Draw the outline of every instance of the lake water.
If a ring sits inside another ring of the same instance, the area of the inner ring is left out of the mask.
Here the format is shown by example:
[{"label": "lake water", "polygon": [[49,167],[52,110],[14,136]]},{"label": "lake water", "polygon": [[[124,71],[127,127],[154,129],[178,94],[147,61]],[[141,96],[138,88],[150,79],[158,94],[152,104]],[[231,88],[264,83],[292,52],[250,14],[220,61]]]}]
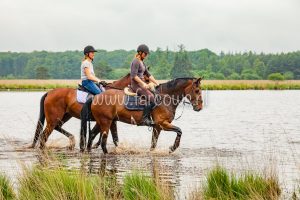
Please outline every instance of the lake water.
[{"label": "lake water", "polygon": [[[285,196],[289,196],[291,191],[300,184],[300,91],[253,91],[203,91],[206,104],[204,110],[195,113],[189,105],[178,107],[177,116],[183,111],[182,117],[173,123],[181,128],[183,132],[180,147],[172,154],[168,154],[168,147],[173,144],[176,136],[175,132],[167,132],[163,131],[160,135],[157,148],[153,153],[149,151],[151,140],[151,132],[145,127],[139,127],[118,122],[120,148],[115,148],[109,135],[108,146],[111,153],[107,156],[103,156],[101,149],[94,150],[88,158],[83,159],[78,152],[78,142],[80,123],[79,119],[73,119],[65,124],[64,128],[76,136],[76,149],[71,152],[62,147],[68,146],[68,139],[54,130],[47,143],[56,153],[64,155],[67,165],[74,168],[84,168],[94,173],[101,171],[114,172],[121,179],[125,174],[133,169],[140,169],[152,175],[156,170],[160,177],[172,184],[182,199],[192,190],[204,180],[207,173],[213,166],[220,164],[231,171],[239,173],[251,170],[260,172],[271,169],[275,170],[279,177],[280,183],[285,190]],[[33,164],[39,162],[37,150],[27,150],[22,148],[32,140],[39,111],[39,101],[44,92],[0,92],[0,171],[8,175],[17,183],[16,179],[21,172],[21,165],[26,164]]]}]

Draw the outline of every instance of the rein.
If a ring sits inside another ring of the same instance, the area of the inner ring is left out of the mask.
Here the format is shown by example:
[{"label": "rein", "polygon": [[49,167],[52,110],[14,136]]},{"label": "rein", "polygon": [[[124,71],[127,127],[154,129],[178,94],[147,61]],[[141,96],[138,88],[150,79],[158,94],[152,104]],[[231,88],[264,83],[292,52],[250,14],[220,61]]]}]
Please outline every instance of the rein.
[{"label": "rein", "polygon": [[183,103],[183,108],[181,114],[174,120],[177,120],[181,118],[183,114],[186,103],[187,104],[191,105],[191,103],[184,100]]},{"label": "rein", "polygon": [[[106,85],[105,88],[107,88],[107,87],[112,89],[123,90],[125,89],[117,87],[116,87],[108,85]],[[108,83],[111,84],[113,83]]]}]

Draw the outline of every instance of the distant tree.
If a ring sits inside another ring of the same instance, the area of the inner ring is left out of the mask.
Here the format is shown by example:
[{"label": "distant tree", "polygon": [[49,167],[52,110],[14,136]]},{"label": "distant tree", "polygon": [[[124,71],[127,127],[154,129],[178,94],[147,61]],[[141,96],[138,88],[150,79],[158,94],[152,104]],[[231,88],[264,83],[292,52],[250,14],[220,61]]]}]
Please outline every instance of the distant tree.
[{"label": "distant tree", "polygon": [[37,67],[36,70],[36,77],[34,78],[39,79],[49,79],[50,77],[48,71],[49,70],[45,67],[41,66],[42,67]]},{"label": "distant tree", "polygon": [[227,77],[234,72],[233,71],[231,68],[227,67],[221,67],[221,69],[217,72],[221,73],[226,77]]},{"label": "distant tree", "polygon": [[241,76],[237,73],[235,72],[233,73],[226,78],[229,80],[237,80],[241,79]]},{"label": "distant tree", "polygon": [[130,72],[128,68],[116,68],[115,70],[114,68],[111,74],[110,79],[119,79],[123,77],[129,73]]},{"label": "distant tree", "polygon": [[248,80],[258,80],[262,78],[254,71],[256,70],[250,69],[245,69],[242,71],[241,78],[241,79]]},{"label": "distant tree", "polygon": [[269,75],[268,74],[268,79],[271,80],[284,80],[285,79],[283,75],[280,73],[273,73]]},{"label": "distant tree", "polygon": [[[286,79],[300,79],[300,51],[276,54],[267,54],[263,53],[257,54],[255,52],[233,53],[231,52],[227,53],[221,52],[219,55],[207,49],[203,49],[194,51],[185,51],[183,45],[179,45],[179,52],[170,51],[169,49],[163,50],[159,48],[155,51],[151,51],[150,55],[146,60],[146,64],[151,67],[151,73],[160,79],[175,77],[194,76],[205,73],[206,79],[214,79],[218,78],[217,74],[220,73],[224,75],[226,79],[238,78],[237,74],[242,79],[267,79],[269,74],[280,72]],[[36,78],[37,72],[37,68],[43,66],[48,70],[49,77],[57,79],[76,79],[80,77],[80,63],[83,57],[82,51],[49,52],[45,51],[35,51],[30,53],[0,52],[0,78],[12,77],[19,78]],[[95,73],[100,73],[100,77],[106,78],[123,76],[122,72],[129,72],[131,62],[136,52],[135,50],[125,51],[127,50],[115,50],[113,51],[99,50],[96,55],[94,62],[94,67],[100,69]],[[97,66],[100,62],[101,66]]]},{"label": "distant tree", "polygon": [[112,69],[108,64],[108,63],[104,61],[101,61],[97,63],[94,68],[95,74],[95,75],[101,79],[110,79],[112,76]]},{"label": "distant tree", "polygon": [[174,65],[171,71],[171,77],[173,78],[184,77],[188,77],[192,76],[191,69],[192,71],[192,65],[190,61],[187,53],[184,48],[184,45],[179,45],[179,52],[176,53],[175,58]]},{"label": "distant tree", "polygon": [[257,74],[258,75],[263,78],[265,77],[266,71],[266,65],[261,60],[257,59],[256,59],[253,64],[253,67]]},{"label": "distant tree", "polygon": [[164,80],[172,78],[170,77],[171,65],[168,61],[168,51],[163,52],[160,48],[158,48],[155,53],[156,55],[157,64],[151,68],[151,70],[150,72],[154,75],[156,79],[160,80]]},{"label": "distant tree", "polygon": [[294,73],[290,71],[288,71],[283,74],[283,75],[286,81],[287,80],[293,80],[294,78]]},{"label": "distant tree", "polygon": [[216,72],[214,79],[219,80],[224,80],[225,78],[225,77],[222,73],[218,72],[217,74]]}]

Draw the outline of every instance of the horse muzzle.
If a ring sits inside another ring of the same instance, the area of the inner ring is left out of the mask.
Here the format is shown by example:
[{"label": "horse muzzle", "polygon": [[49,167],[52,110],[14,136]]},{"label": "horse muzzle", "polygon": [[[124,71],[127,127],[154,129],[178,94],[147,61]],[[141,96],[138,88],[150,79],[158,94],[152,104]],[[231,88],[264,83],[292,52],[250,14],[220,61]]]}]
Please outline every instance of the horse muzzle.
[{"label": "horse muzzle", "polygon": [[201,108],[203,107],[198,108],[200,107],[194,106],[193,105],[193,110],[198,112],[203,109]]}]

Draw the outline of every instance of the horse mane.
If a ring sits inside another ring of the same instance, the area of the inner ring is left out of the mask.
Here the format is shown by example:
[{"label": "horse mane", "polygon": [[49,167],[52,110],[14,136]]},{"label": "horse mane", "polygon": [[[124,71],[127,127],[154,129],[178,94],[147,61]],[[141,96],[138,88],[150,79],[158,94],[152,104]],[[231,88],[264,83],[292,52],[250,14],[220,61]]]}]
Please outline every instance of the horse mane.
[{"label": "horse mane", "polygon": [[191,77],[183,77],[181,78],[176,78],[169,81],[165,83],[159,84],[162,86],[166,86],[169,90],[169,88],[173,88],[176,87],[176,86],[178,83],[179,82],[182,80],[192,80],[197,78]]},{"label": "horse mane", "polygon": [[123,80],[128,78],[129,76],[130,78],[130,73],[127,73],[127,74],[119,79],[112,82],[112,83],[116,83],[115,82]]}]

